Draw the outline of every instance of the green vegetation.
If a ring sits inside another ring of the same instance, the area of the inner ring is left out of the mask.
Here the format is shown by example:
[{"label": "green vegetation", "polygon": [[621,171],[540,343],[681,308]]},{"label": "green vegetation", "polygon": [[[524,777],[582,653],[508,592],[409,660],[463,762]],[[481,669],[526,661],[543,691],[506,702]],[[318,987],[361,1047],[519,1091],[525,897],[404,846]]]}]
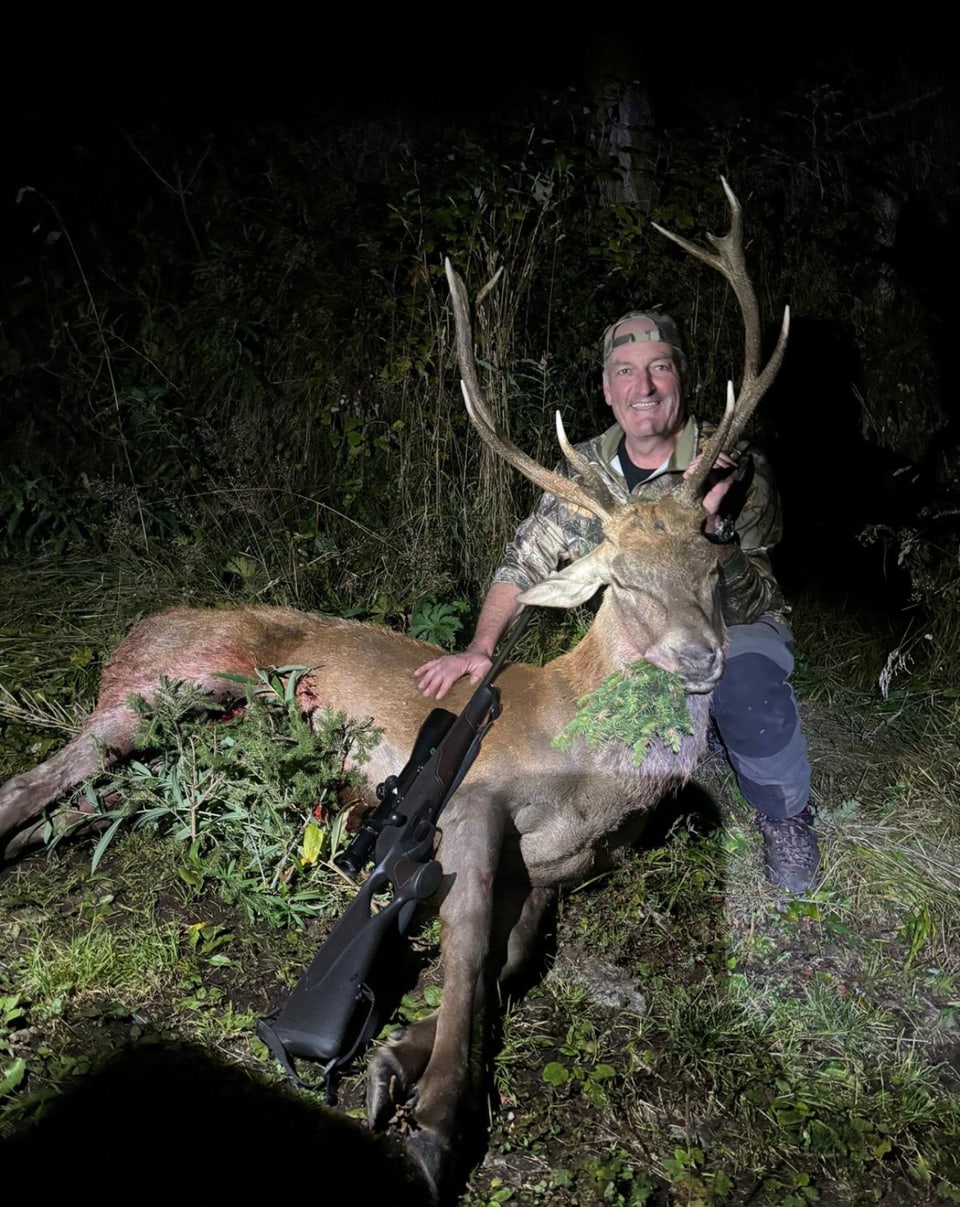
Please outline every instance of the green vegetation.
[{"label": "green vegetation", "polygon": [[179,875],[191,889],[200,891],[207,880],[216,883],[221,899],[240,908],[252,919],[262,916],[276,925],[297,923],[317,913],[318,899],[331,894],[313,886],[320,867],[338,853],[348,813],[341,809],[341,792],[356,796],[370,743],[377,741],[378,732],[326,709],[308,721],[300,712],[296,689],[302,666],[260,671],[257,681],[242,681],[250,704],[212,725],[209,714],[221,712],[196,691],[165,685],[150,706],[139,702],[143,718],[134,749],[154,755],[147,763],[137,756],[125,762],[86,795],[104,829],[92,852],[93,872],[119,827],[129,820],[135,829],[150,829],[187,845]]},{"label": "green vegetation", "polygon": [[579,737],[593,750],[610,741],[625,743],[632,748],[632,762],[636,765],[642,763],[651,742],[660,741],[675,752],[679,751],[683,735],[693,733],[685,703],[685,695],[680,674],[663,671],[649,663],[637,662],[607,677],[599,688],[578,700],[578,711],[562,732],[554,738],[553,745],[564,750],[569,749],[574,739]]}]

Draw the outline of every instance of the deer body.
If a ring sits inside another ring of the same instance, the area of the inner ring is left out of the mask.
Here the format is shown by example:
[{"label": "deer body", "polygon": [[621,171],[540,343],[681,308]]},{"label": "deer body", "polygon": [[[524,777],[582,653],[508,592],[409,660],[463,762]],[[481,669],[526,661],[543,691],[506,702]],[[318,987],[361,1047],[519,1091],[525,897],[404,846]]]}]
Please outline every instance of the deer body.
[{"label": "deer body", "polygon": [[[432,647],[378,626],[275,607],[242,607],[226,609],[174,609],[143,619],[120,644],[105,665],[96,708],[67,747],[36,768],[14,777],[0,788],[0,841],[17,842],[19,830],[57,797],[130,751],[139,717],[129,698],[153,699],[161,680],[193,684],[225,704],[243,697],[241,687],[224,674],[252,677],[260,666],[301,665],[309,668],[298,683],[298,699],[306,714],[328,706],[371,721],[384,732],[366,771],[371,785],[380,782],[405,762],[429,707],[416,690],[413,670]],[[543,668],[511,663],[500,675],[505,717],[492,728],[462,792],[511,801],[514,827],[530,852],[527,869],[557,867],[572,858],[559,845],[582,857],[585,835],[578,831],[565,845],[558,842],[563,829],[557,804],[595,796],[599,783],[614,782],[617,808],[630,813],[637,786],[649,777],[630,765],[628,748],[601,751],[585,765],[582,749],[555,750],[550,743],[573,716],[578,698],[598,685],[619,663],[597,655],[597,629],[576,650]],[[458,711],[472,693],[469,684],[460,684],[450,693],[449,706]],[[588,827],[607,834],[619,821],[599,810]],[[695,739],[685,738],[681,761],[689,774],[696,761]],[[671,759],[654,774],[676,775],[679,765]],[[543,873],[552,883],[566,882],[578,873],[558,877]],[[545,813],[553,844],[542,836]]]},{"label": "deer body", "polygon": [[[443,995],[440,1010],[373,1052],[367,1069],[368,1116],[373,1127],[387,1127],[398,1105],[412,1100],[414,1130],[406,1141],[432,1187],[438,1185],[449,1163],[470,1055],[472,1021],[489,985],[510,975],[525,960],[553,891],[607,865],[618,847],[632,840],[648,808],[692,773],[705,740],[710,693],[722,674],[725,636],[719,597],[719,568],[726,553],[704,537],[702,500],[707,476],[720,453],[734,444],[782,358],[787,325],[767,366],[758,373],[759,333],[756,300],[743,266],[740,207],[727,187],[733,217],[730,235],[712,239],[717,255],[678,242],[727,276],[740,302],[747,330],[745,374],[739,400],[729,397],[726,414],[697,466],[673,492],[642,500],[614,490],[568,442],[558,421],[558,436],[575,478],[547,471],[518,450],[495,424],[479,393],[465,289],[448,264],[465,401],[472,422],[488,446],[543,489],[600,520],[604,538],[593,551],[519,595],[522,605],[575,606],[607,588],[591,629],[575,649],[542,668],[509,664],[498,678],[503,707],[467,777],[440,818]],[[100,769],[104,751],[111,760],[129,753],[138,719],[128,697],[152,697],[161,679],[197,684],[221,702],[236,699],[242,688],[223,674],[253,675],[260,666],[302,665],[309,668],[297,683],[300,706],[308,713],[326,706],[372,722],[384,731],[367,770],[372,785],[403,767],[428,709],[412,674],[431,647],[374,626],[271,607],[174,609],[139,622],[105,666],[99,703],[78,736],[50,760],[0,786],[0,850],[9,855],[30,839],[46,804]],[[683,676],[693,728],[677,753],[655,742],[640,767],[632,765],[630,748],[614,741],[595,752],[578,740],[565,752],[551,745],[577,711],[577,701],[612,673],[642,659]],[[461,681],[449,696],[450,707],[462,708],[472,689]]]},{"label": "deer body", "polygon": [[[438,856],[444,871],[441,902],[444,991],[441,1009],[372,1055],[367,1078],[370,1122],[385,1128],[399,1100],[415,1095],[418,1130],[407,1141],[433,1185],[441,1180],[454,1138],[458,1105],[465,1087],[474,1020],[488,985],[520,968],[537,936],[539,922],[557,887],[576,882],[611,864],[617,848],[634,839],[648,809],[692,773],[702,748],[708,718],[709,688],[722,666],[722,625],[713,603],[716,576],[706,575],[698,588],[711,609],[690,608],[697,621],[685,647],[687,661],[710,671],[689,699],[694,734],[683,737],[680,753],[655,745],[641,766],[633,766],[630,748],[616,744],[591,752],[578,742],[565,752],[550,745],[577,710],[577,700],[615,670],[652,650],[664,625],[656,607],[626,612],[614,586],[608,591],[593,626],[577,648],[542,668],[509,663],[498,678],[504,710],[487,735],[468,777],[441,816]],[[35,819],[54,798],[129,752],[139,719],[129,697],[153,698],[161,679],[194,684],[224,703],[237,699],[242,688],[223,674],[251,676],[262,666],[303,665],[310,669],[298,680],[298,700],[306,713],[328,706],[371,721],[384,732],[366,770],[370,786],[395,773],[405,763],[429,706],[416,689],[413,671],[432,647],[381,627],[274,607],[243,607],[224,609],[174,609],[144,619],[129,633],[105,665],[97,706],[75,739],[46,762],[0,787],[0,840],[9,855],[34,837]],[[461,708],[473,689],[462,683],[450,694],[450,708]],[[693,554],[706,543],[682,515]],[[649,587],[660,589],[664,566],[652,561]],[[688,582],[685,594],[696,601],[698,591]]]}]

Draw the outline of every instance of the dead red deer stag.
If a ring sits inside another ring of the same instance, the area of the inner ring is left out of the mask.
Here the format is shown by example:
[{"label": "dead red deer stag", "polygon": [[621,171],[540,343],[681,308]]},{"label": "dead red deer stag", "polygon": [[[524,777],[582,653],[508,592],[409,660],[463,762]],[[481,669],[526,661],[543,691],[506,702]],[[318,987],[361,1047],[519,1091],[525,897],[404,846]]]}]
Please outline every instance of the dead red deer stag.
[{"label": "dead red deer stag", "polygon": [[[570,608],[606,588],[592,627],[576,648],[541,668],[511,663],[499,677],[504,708],[469,775],[443,814],[440,844],[443,990],[441,1008],[373,1052],[368,1065],[368,1112],[372,1127],[385,1128],[400,1101],[413,1101],[414,1130],[406,1142],[430,1181],[437,1185],[449,1164],[460,1100],[465,1089],[474,1018],[488,986],[517,969],[529,951],[555,888],[581,880],[609,861],[614,851],[637,835],[643,813],[691,774],[703,749],[711,691],[723,672],[725,634],[717,595],[719,547],[704,538],[701,501],[707,476],[721,449],[731,447],[779,367],[786,341],[788,314],[773,356],[760,373],[758,306],[744,266],[740,205],[724,180],[733,220],[727,237],[711,237],[714,253],[669,235],[729,279],[742,308],[746,330],[746,366],[738,400],[730,389],[725,416],[697,471],[678,491],[645,502],[612,493],[568,443],[558,419],[558,439],[577,479],[545,469],[516,448],[492,420],[478,386],[466,289],[448,263],[465,402],[474,427],[492,449],[538,486],[599,518],[605,538],[591,553],[523,593],[523,604]],[[430,653],[424,644],[373,625],[270,607],[174,609],[139,622],[104,668],[99,702],[79,734],[60,753],[0,787],[0,839],[9,855],[37,828],[37,818],[51,800],[130,752],[138,717],[129,701],[133,693],[150,700],[161,678],[195,684],[221,701],[233,700],[240,688],[223,673],[251,676],[259,666],[304,665],[312,669],[299,681],[304,709],[328,706],[372,719],[384,734],[368,769],[372,785],[403,766],[429,706],[417,692],[413,671]],[[578,741],[566,752],[550,744],[574,716],[578,700],[618,669],[643,659],[683,676],[693,730],[677,752],[655,744],[637,767],[627,746],[612,742],[594,752]],[[461,682],[451,695],[451,708],[462,708],[472,689]]]}]

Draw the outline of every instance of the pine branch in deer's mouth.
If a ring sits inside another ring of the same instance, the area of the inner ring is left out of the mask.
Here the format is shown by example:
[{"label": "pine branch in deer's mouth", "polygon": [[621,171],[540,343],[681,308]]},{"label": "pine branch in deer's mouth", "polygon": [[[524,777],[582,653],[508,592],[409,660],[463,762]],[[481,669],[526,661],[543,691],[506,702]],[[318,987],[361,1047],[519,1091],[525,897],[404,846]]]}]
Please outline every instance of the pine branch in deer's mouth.
[{"label": "pine branch in deer's mouth", "polygon": [[684,735],[693,735],[694,729],[688,710],[683,680],[679,672],[668,672],[645,661],[638,661],[608,676],[597,689],[578,699],[578,712],[551,743],[557,749],[568,750],[575,738],[580,738],[593,750],[609,742],[621,743],[632,750],[632,765],[640,766],[655,741],[678,753]]}]

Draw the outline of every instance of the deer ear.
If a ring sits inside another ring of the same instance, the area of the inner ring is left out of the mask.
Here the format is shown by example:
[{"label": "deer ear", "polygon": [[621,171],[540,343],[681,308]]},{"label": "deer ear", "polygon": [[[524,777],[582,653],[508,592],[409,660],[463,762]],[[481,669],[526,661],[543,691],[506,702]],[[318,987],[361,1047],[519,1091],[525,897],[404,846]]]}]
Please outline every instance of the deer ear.
[{"label": "deer ear", "polygon": [[524,591],[518,598],[522,604],[531,605],[572,608],[584,603],[592,597],[602,584],[600,579],[590,582],[579,583],[564,579],[562,574],[556,574]]},{"label": "deer ear", "polygon": [[586,602],[608,581],[605,573],[607,548],[608,542],[604,541],[600,546],[560,571],[552,573],[545,579],[529,587],[518,596],[519,602],[532,605],[571,608]]}]

